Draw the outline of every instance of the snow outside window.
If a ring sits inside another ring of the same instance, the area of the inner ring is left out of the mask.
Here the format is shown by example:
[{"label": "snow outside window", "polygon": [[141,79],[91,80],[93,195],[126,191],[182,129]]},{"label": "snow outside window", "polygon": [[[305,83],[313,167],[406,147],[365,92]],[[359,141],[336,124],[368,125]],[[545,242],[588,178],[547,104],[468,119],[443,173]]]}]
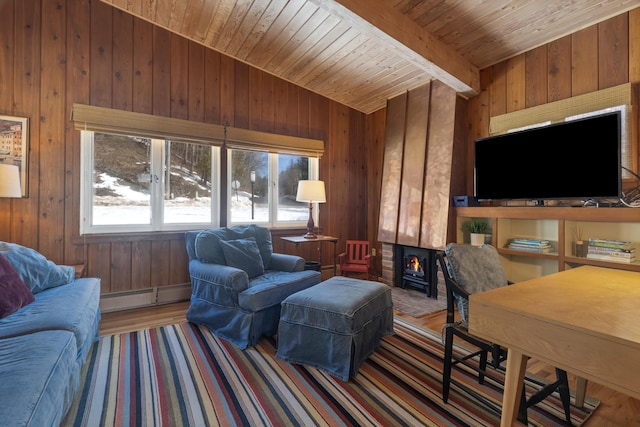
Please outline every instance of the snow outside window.
[{"label": "snow outside window", "polygon": [[82,131],[82,163],[81,234],[97,233],[191,229],[217,227],[219,215],[219,184],[219,156],[220,148],[207,145],[88,131]]},{"label": "snow outside window", "polygon": [[[313,157],[256,151],[234,149],[229,151],[228,162],[228,198],[228,216],[230,224],[237,224],[258,223],[271,227],[281,227],[304,226],[308,220],[309,210],[307,202],[296,202],[298,180],[318,179],[318,159]],[[317,222],[317,209],[313,209],[314,215]]]}]

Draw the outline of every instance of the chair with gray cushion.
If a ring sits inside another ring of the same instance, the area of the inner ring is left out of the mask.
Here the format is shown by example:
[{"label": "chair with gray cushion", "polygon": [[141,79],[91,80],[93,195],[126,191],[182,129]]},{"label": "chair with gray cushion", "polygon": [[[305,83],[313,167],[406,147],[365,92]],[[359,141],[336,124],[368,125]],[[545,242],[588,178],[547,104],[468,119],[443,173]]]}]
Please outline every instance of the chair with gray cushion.
[{"label": "chair with gray cushion", "polygon": [[187,313],[187,320],[208,327],[214,334],[234,343],[242,349],[257,344],[262,337],[274,335],[277,331],[282,301],[290,295],[321,282],[321,275],[319,271],[304,270],[305,260],[297,256],[273,253],[271,234],[269,229],[252,224],[245,226],[238,226],[187,232],[185,236],[192,290],[191,303]]},{"label": "chair with gray cushion", "polygon": [[[483,383],[485,376],[489,376],[486,368],[489,363],[493,368],[498,369],[507,356],[507,350],[494,343],[488,342],[468,333],[468,322],[469,316],[468,303],[469,295],[509,285],[496,249],[490,245],[475,246],[450,243],[446,247],[444,252],[438,252],[436,256],[445,279],[447,295],[447,307],[446,322],[443,327],[445,338],[445,350],[443,376],[443,401],[447,402],[451,384],[451,370],[454,365],[461,364],[478,371],[478,382]],[[566,419],[570,424],[570,398],[566,371],[556,369],[557,381],[542,388],[540,392],[526,400],[524,398],[524,388],[518,419],[526,423],[526,408],[539,402],[556,390],[559,392],[563,405]],[[479,349],[465,356],[457,354],[453,349],[454,336],[459,338]],[[479,362],[477,366],[468,361],[479,356]],[[456,321],[456,307],[460,321]],[[491,359],[487,358],[490,353]]]}]

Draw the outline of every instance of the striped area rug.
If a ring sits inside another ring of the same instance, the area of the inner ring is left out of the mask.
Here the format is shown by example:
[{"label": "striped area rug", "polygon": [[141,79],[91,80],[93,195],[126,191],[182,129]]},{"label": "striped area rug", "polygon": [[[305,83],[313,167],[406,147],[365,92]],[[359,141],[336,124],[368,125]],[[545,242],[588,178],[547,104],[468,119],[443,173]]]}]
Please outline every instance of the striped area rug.
[{"label": "striped area rug", "polygon": [[[207,329],[188,323],[104,337],[94,346],[83,373],[81,389],[63,424],[67,426],[424,426],[498,426],[503,387],[488,381],[480,387],[473,375],[455,367],[453,371],[455,383],[447,405],[441,400],[441,378],[443,347],[437,334],[396,317],[394,336],[384,338],[380,347],[361,367],[356,377],[346,383],[314,368],[290,364],[275,358],[275,340],[266,338],[257,346],[243,351],[210,333]],[[546,426],[564,425],[560,401],[552,396],[529,411],[529,425]],[[585,409],[572,407],[573,425],[580,425],[598,405],[589,399]],[[527,381],[529,391],[537,389],[537,385]]]}]

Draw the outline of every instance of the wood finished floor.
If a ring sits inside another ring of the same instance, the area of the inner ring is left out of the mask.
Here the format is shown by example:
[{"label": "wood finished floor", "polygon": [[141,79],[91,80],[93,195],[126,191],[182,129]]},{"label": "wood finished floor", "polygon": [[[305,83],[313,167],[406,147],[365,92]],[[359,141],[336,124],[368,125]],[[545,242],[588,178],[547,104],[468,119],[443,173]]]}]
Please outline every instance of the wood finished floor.
[{"label": "wood finished floor", "polygon": [[[172,304],[103,314],[100,329],[100,335],[109,335],[136,330],[156,327],[186,321],[186,312],[189,302],[183,302]],[[617,427],[640,426],[640,401],[595,383],[589,382],[587,392],[588,396],[598,398],[601,402],[600,406],[584,425],[586,427]],[[444,312],[436,313],[418,318],[414,318],[395,312],[395,316],[404,317],[432,330],[439,331],[444,321]],[[543,378],[552,377],[555,373],[551,367],[543,363],[531,360],[528,365],[528,371]],[[570,384],[572,388],[575,384],[575,378],[570,377]]]}]

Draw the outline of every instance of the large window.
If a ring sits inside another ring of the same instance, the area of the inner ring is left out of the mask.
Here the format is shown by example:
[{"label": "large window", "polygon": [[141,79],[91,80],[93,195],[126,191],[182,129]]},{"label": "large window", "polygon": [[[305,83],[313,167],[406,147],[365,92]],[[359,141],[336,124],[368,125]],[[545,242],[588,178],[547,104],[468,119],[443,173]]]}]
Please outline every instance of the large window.
[{"label": "large window", "polygon": [[[119,232],[177,230],[218,227],[221,213],[220,187],[227,184],[227,223],[238,224],[254,222],[270,226],[297,226],[306,224],[308,217],[308,204],[296,202],[297,184],[300,179],[317,179],[319,159],[325,150],[322,140],[266,133],[257,131],[74,103],[71,116],[76,130],[81,131],[81,234]],[[228,152],[227,183],[221,184],[220,161],[222,149]]]},{"label": "large window", "polygon": [[[298,226],[306,224],[309,212],[307,203],[296,201],[296,194],[299,180],[318,179],[318,159],[313,157],[246,150],[234,149],[229,151],[228,181],[229,185],[228,217],[230,224],[247,223],[262,223],[271,227],[286,226]],[[318,209],[314,209],[316,216]]]},{"label": "large window", "polygon": [[194,143],[89,131],[82,131],[82,210],[81,233],[170,230],[217,226],[219,218],[219,147]]}]

